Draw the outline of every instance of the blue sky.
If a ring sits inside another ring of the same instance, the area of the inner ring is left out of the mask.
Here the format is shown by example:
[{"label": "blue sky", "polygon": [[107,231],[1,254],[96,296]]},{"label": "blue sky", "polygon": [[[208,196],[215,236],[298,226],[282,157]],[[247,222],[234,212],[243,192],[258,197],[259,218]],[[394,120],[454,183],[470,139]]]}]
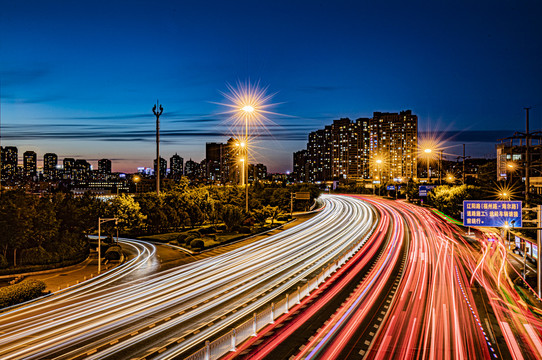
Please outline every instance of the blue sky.
[{"label": "blue sky", "polygon": [[61,158],[70,156],[89,159],[92,163],[102,157],[113,159],[113,171],[135,171],[137,166],[151,166],[154,155],[154,118],[151,111],[157,97],[166,109],[161,119],[162,155],[168,158],[176,152],[186,159],[202,160],[206,141],[226,141],[230,132],[218,102],[223,102],[227,83],[250,80],[259,82],[273,94],[274,111],[286,115],[272,117],[271,136],[259,139],[257,161],[267,164],[271,172],[291,170],[292,152],[305,147],[308,133],[340,117],[370,117],[373,111],[399,111],[410,108],[418,115],[420,130],[446,130],[455,135],[454,142],[468,142],[467,149],[475,156],[493,155],[495,139],[524,129],[524,106],[531,106],[531,129],[542,128],[542,39],[539,22],[542,15],[542,3],[528,0],[519,2],[505,1],[429,1],[364,3],[357,1],[162,1],[157,5],[150,1],[3,1],[0,5],[0,72],[2,145],[17,145],[20,151],[35,150],[41,159],[45,152],[56,152]]}]

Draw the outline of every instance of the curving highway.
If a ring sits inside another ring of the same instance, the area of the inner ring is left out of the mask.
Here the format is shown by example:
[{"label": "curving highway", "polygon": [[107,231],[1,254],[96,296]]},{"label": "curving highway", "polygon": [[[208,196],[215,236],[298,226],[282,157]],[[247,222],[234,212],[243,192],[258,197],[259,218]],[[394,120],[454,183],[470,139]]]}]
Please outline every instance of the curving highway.
[{"label": "curving highway", "polygon": [[[175,358],[201,345],[204,341],[223,332],[333,261],[354,244],[368,239],[377,223],[377,216],[372,205],[349,198],[324,196],[325,207],[318,215],[300,225],[268,238],[225,254],[195,262],[153,275],[116,284],[113,280],[103,276],[90,283],[7,312],[0,315],[0,357],[14,359],[67,359],[82,358],[95,359],[143,357],[151,353],[160,358]],[[173,338],[177,345],[157,354],[156,349]],[[145,246],[144,254],[151,254],[152,250]]]}]

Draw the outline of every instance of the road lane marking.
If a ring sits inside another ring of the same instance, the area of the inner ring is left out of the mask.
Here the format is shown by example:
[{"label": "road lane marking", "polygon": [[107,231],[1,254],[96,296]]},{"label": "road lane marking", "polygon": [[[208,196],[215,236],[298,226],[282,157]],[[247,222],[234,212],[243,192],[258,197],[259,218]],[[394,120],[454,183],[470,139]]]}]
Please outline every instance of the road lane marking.
[{"label": "road lane marking", "polygon": [[531,325],[525,323],[523,325],[527,331],[527,332],[529,336],[533,342],[540,356],[542,357],[542,344],[539,337],[538,336]]},{"label": "road lane marking", "polygon": [[522,360],[524,359],[522,355],[518,345],[514,337],[510,327],[508,323],[506,322],[502,322],[501,320],[500,324],[507,343],[511,349],[512,354],[516,360]]}]

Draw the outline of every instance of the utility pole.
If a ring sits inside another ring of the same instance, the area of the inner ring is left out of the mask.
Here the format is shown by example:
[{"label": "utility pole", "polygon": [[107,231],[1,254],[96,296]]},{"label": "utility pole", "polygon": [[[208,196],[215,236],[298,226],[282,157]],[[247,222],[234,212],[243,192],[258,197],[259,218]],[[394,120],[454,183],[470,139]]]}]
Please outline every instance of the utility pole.
[{"label": "utility pole", "polygon": [[439,163],[439,185],[442,185],[442,181],[443,161],[442,163],[443,152],[444,151],[440,150]]},{"label": "utility pole", "polygon": [[[161,194],[160,193],[160,165],[159,145],[160,141],[159,132],[159,118],[162,113],[163,113],[163,109],[162,105],[159,105],[157,99],[157,103],[153,107],[153,112],[156,117],[156,175],[155,173],[156,179],[156,187],[157,195]],[[157,112],[157,104],[159,107],[159,109]]]},{"label": "utility pole", "polygon": [[541,254],[542,238],[542,205],[537,205],[537,228],[538,226],[537,235],[537,247],[538,251],[537,268],[537,286],[538,296],[542,298],[542,264],[541,257],[540,252]]},{"label": "utility pole", "polygon": [[530,107],[527,107],[523,109],[527,110],[526,111],[526,130],[525,134],[526,144],[526,156],[525,179],[525,201],[528,202],[529,200],[530,178],[530,167],[531,163],[530,158],[530,144],[529,121],[529,113]]},{"label": "utility pole", "polygon": [[463,145],[463,156],[458,156],[457,159],[462,159],[462,184],[465,185],[466,183],[466,175],[465,160],[471,156],[465,156],[465,144],[461,144]]},{"label": "utility pole", "polygon": [[[529,125],[529,113],[530,107],[525,107],[526,113],[526,132],[515,132],[513,136],[501,139],[498,139],[501,141],[506,140],[521,139],[519,140],[525,139],[525,177],[525,201],[528,202],[529,200],[530,178],[531,160],[530,151],[531,143],[531,139],[536,138],[534,139],[542,140],[542,131],[530,132]],[[521,147],[521,141],[520,144]]]}]

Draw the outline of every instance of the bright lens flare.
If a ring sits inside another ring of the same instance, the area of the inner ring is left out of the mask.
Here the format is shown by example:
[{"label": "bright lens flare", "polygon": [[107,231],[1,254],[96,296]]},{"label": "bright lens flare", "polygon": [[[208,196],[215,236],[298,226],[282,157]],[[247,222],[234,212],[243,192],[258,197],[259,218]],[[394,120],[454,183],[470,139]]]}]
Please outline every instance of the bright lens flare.
[{"label": "bright lens flare", "polygon": [[236,86],[227,84],[227,92],[221,92],[226,99],[226,103],[215,103],[225,107],[227,110],[221,113],[229,115],[226,122],[229,126],[230,132],[233,138],[239,141],[239,146],[245,148],[248,154],[248,162],[256,161],[257,154],[256,153],[255,138],[261,135],[271,135],[266,126],[278,126],[268,118],[272,115],[281,115],[268,110],[277,104],[269,103],[274,94],[267,94],[268,87],[261,87],[258,82],[252,84],[249,80],[244,82],[237,82]]},{"label": "bright lens flare", "polygon": [[508,201],[512,199],[516,196],[518,192],[516,188],[511,184],[497,184],[496,187],[495,191],[495,195],[499,200],[503,200]]}]

